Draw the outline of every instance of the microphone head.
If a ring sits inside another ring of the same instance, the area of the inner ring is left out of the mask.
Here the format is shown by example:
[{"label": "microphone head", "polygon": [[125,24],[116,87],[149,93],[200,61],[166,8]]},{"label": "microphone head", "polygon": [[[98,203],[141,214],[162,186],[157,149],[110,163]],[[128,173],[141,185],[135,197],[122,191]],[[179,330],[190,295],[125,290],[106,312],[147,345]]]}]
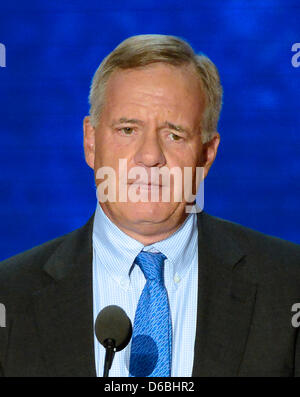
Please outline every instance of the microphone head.
[{"label": "microphone head", "polygon": [[104,347],[106,347],[105,342],[106,340],[110,339],[114,340],[115,344],[116,351],[119,351],[125,348],[128,344],[131,338],[132,334],[132,326],[131,321],[123,309],[118,306],[114,305],[110,305],[101,310],[97,317],[95,324],[95,333],[98,340]]}]

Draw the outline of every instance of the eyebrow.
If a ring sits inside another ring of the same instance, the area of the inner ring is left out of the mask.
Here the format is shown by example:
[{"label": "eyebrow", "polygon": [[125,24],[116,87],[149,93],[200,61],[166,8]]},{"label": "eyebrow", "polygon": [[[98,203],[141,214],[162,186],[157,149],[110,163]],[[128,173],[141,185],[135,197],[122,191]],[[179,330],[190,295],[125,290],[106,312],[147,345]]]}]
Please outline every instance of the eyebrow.
[{"label": "eyebrow", "polygon": [[118,123],[122,124],[123,123],[127,123],[140,125],[144,125],[144,122],[140,120],[136,119],[129,119],[125,117],[121,117],[120,119],[116,120],[113,121],[112,125],[114,125]]},{"label": "eyebrow", "polygon": [[170,122],[166,121],[165,122],[162,126],[161,128],[167,127],[171,129],[177,131],[175,132],[189,133],[189,130],[186,128],[180,125],[176,125]]},{"label": "eyebrow", "polygon": [[[190,133],[189,129],[186,128],[180,125],[175,124],[168,121],[166,121],[158,128],[161,129],[167,127],[177,132],[185,133],[189,134]],[[145,124],[142,120],[131,118],[133,119],[129,119],[125,117],[121,117],[120,119],[116,120],[113,121],[112,126],[118,123],[122,124],[123,123],[135,124],[144,126]]]}]

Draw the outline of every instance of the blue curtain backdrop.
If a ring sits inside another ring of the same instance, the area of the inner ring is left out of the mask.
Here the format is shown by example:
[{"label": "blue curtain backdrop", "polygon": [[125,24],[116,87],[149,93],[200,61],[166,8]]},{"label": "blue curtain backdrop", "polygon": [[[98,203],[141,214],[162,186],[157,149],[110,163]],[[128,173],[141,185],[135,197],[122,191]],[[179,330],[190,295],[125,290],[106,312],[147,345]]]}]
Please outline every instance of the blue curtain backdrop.
[{"label": "blue curtain backdrop", "polygon": [[299,116],[300,110],[300,69],[292,66],[292,45],[300,41],[300,3],[296,0],[207,1],[141,0],[32,1],[2,0],[0,7],[0,42],[6,47],[6,67],[0,67],[0,127],[1,135],[0,158],[0,236],[0,260],[70,231],[84,224],[95,209],[96,199],[92,172],[85,163],[82,146],[82,119],[88,112],[88,92],[92,75],[102,59],[120,42],[131,35],[151,33],[172,34],[187,39],[196,50],[209,56],[218,66],[224,88],[224,105],[219,126],[221,144],[217,158],[205,183],[205,209],[208,213],[237,222],[262,232],[300,243],[299,184],[300,160]]}]

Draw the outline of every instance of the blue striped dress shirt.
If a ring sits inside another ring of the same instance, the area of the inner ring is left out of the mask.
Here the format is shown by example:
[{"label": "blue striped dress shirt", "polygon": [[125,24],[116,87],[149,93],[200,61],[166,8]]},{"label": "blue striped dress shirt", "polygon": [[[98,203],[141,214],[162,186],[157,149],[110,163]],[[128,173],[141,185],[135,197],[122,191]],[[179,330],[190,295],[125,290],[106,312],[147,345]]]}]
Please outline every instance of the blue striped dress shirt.
[{"label": "blue striped dress shirt", "polygon": [[[165,260],[164,279],[168,294],[172,323],[172,358],[171,377],[190,377],[192,373],[196,327],[198,275],[198,239],[197,218],[196,214],[189,214],[185,221],[177,231],[167,238],[148,246],[144,245],[121,231],[106,215],[98,202],[95,215],[93,229],[93,307],[94,323],[99,312],[108,305],[118,305],[126,312],[133,324],[138,301],[146,281],[140,267],[132,263],[141,250],[155,252],[160,251],[168,258]],[[129,377],[130,344],[123,350],[116,353],[109,375],[113,377]],[[96,373],[100,378],[103,374],[105,350],[94,336]]]}]

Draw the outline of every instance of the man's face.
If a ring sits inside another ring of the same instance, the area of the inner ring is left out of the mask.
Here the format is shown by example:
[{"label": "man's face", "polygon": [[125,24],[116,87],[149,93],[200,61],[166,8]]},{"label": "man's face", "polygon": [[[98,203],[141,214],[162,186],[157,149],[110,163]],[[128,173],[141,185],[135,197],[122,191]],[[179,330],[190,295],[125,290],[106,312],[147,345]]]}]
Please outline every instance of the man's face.
[{"label": "man's face", "polygon": [[[162,63],[155,63],[142,68],[115,71],[110,77],[107,84],[104,104],[98,126],[94,129],[91,125],[88,116],[84,122],[85,135],[84,139],[85,153],[87,164],[94,169],[95,175],[100,167],[108,166],[115,170],[117,178],[116,191],[119,198],[119,159],[125,159],[127,163],[127,173],[134,167],[143,167],[151,183],[150,177],[151,169],[165,167],[169,168],[180,167],[183,175],[184,167],[192,167],[194,180],[196,167],[204,167],[205,177],[216,154],[219,141],[218,135],[210,144],[203,145],[200,128],[205,102],[200,83],[191,65],[178,67]],[[128,196],[125,202],[110,202],[100,203],[105,213],[122,229],[129,232],[134,236],[140,234],[148,236],[167,233],[183,222],[186,216],[185,210],[186,202],[182,193],[183,200],[179,202],[174,200],[174,191],[179,187],[174,184],[174,178],[171,178],[170,191],[170,201],[166,202],[162,201],[162,187],[142,185],[138,187],[137,194],[143,189],[148,198],[147,202],[132,202]],[[150,200],[152,189],[158,189],[159,201]],[[132,188],[131,184],[139,180],[128,179],[128,188]],[[104,181],[96,178],[97,186]]]}]

